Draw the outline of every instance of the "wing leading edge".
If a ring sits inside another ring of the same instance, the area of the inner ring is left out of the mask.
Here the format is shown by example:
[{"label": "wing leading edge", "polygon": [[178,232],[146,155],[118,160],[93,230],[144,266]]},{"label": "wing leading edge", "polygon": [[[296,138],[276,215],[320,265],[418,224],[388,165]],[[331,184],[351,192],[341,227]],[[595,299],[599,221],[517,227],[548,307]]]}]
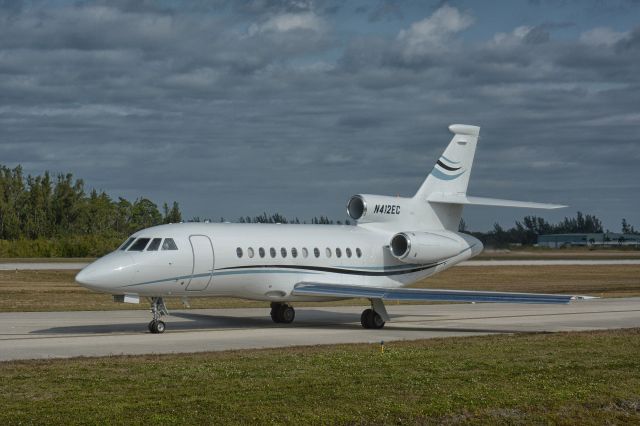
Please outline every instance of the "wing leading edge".
[{"label": "wing leading edge", "polygon": [[295,285],[292,295],[301,296],[318,296],[342,298],[362,298],[399,301],[432,301],[465,302],[512,303],[543,304],[566,304],[575,300],[593,298],[588,296],[505,292],[454,290],[432,289],[399,288],[395,289],[348,285],[302,282]]}]

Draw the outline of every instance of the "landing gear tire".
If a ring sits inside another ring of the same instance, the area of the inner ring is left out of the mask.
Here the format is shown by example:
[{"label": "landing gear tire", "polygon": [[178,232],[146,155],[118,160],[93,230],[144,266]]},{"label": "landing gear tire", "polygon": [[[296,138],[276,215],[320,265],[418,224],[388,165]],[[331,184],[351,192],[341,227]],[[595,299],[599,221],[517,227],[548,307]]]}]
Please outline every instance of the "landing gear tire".
[{"label": "landing gear tire", "polygon": [[164,322],[160,320],[160,317],[169,313],[162,297],[150,297],[151,305],[151,310],[153,317],[152,321],[148,324],[148,328],[151,333],[156,334],[160,334],[164,332],[166,327]]},{"label": "landing gear tire", "polygon": [[294,308],[287,304],[277,303],[271,303],[271,310],[270,314],[272,319],[275,323],[281,323],[288,324],[292,322],[295,318],[295,312]]},{"label": "landing gear tire", "polygon": [[165,324],[163,321],[159,320],[152,320],[149,324],[149,329],[151,333],[156,334],[160,334],[164,332],[165,330]]},{"label": "landing gear tire", "polygon": [[280,322],[283,323],[288,324],[294,321],[295,316],[295,312],[294,308],[288,305],[285,305],[281,308],[280,313]]},{"label": "landing gear tire", "polygon": [[361,324],[363,328],[368,329],[380,329],[384,327],[385,323],[381,316],[372,309],[367,309],[362,312],[361,317]]}]

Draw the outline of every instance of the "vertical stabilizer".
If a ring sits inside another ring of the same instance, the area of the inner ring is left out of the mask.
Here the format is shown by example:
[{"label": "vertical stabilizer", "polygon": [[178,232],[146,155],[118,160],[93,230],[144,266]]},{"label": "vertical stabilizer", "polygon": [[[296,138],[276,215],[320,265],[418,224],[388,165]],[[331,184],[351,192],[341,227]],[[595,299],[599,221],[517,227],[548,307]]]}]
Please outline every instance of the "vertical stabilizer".
[{"label": "vertical stabilizer", "polygon": [[449,130],[454,134],[453,138],[427,178],[417,192],[415,197],[425,201],[433,192],[452,194],[466,194],[479,134],[480,128],[476,126],[455,124],[449,126]]},{"label": "vertical stabilizer", "polygon": [[466,194],[477,144],[480,128],[476,126],[457,124],[449,125],[449,129],[454,135],[446,149],[439,159],[426,179],[414,196],[414,202],[423,203],[426,209],[425,226],[437,228],[441,227],[448,230],[457,231],[462,215],[463,205],[459,204],[430,203],[428,198],[434,194],[461,195]]}]

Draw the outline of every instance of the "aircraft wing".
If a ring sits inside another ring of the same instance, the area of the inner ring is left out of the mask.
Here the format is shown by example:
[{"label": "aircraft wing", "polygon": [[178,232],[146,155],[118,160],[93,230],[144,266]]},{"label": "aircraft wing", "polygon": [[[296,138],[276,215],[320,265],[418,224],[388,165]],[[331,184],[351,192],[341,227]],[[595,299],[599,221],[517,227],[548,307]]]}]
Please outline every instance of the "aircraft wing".
[{"label": "aircraft wing", "polygon": [[306,282],[302,282],[295,285],[291,295],[302,296],[320,296],[342,298],[362,298],[401,301],[433,301],[466,302],[513,303],[546,304],[566,304],[575,300],[595,298],[588,296],[507,292],[481,291],[430,289],[402,288],[384,288],[353,285],[330,284]]}]

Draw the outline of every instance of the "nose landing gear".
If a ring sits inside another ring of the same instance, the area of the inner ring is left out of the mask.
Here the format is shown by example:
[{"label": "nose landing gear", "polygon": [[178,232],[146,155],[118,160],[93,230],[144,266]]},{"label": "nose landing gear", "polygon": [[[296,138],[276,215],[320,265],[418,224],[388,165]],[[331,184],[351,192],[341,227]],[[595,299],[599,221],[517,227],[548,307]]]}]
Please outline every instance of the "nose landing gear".
[{"label": "nose landing gear", "polygon": [[272,320],[276,323],[283,323],[287,324],[293,322],[295,316],[295,312],[294,308],[289,305],[285,303],[275,302],[271,302],[271,313],[270,313]]},{"label": "nose landing gear", "polygon": [[151,297],[151,310],[153,317],[152,321],[148,324],[148,328],[151,333],[155,334],[159,334],[165,332],[165,323],[160,320],[161,316],[169,314],[162,297]]}]

